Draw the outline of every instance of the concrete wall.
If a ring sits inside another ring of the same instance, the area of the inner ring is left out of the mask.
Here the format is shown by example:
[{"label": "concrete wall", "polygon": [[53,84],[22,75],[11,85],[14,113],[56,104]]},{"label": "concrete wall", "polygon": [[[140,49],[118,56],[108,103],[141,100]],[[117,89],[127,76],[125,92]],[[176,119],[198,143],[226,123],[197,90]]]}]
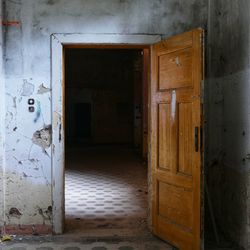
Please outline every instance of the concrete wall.
[{"label": "concrete wall", "polygon": [[[6,109],[5,124],[6,133],[5,156],[6,160],[5,169],[6,207],[4,211],[8,230],[22,233],[43,232],[49,232],[51,228],[51,134],[51,99],[50,72],[51,68],[50,37],[53,33],[97,33],[134,34],[161,34],[165,37],[185,31],[198,26],[205,27],[207,18],[207,0],[178,1],[174,0],[165,1],[159,0],[106,0],[102,1],[94,0],[74,0],[70,1],[64,0],[17,0],[13,1],[5,0],[5,13],[6,19],[20,22],[20,25],[8,26],[4,34],[5,46],[4,50],[5,54],[4,60],[5,76],[5,101]],[[35,99],[35,112],[30,114],[27,102],[30,97]],[[5,112],[1,112],[2,116]]]},{"label": "concrete wall", "polygon": [[245,248],[249,250],[250,228],[250,207],[249,190],[250,164],[249,156],[250,150],[250,100],[249,96],[250,92],[250,70],[249,66],[250,52],[250,32],[249,28],[250,18],[250,2],[246,0],[230,1],[224,0],[218,1],[210,1],[209,9],[208,50],[208,57],[209,59],[207,72],[209,76],[208,87],[207,91],[209,95],[208,124],[209,130],[207,139],[208,149],[208,182],[218,226],[225,236],[231,239]]}]

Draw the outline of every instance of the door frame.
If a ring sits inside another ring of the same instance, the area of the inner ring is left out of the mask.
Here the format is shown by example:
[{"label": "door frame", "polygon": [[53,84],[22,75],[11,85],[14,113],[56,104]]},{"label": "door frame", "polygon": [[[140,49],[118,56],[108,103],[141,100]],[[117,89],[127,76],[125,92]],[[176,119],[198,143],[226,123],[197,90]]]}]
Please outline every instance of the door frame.
[{"label": "door frame", "polygon": [[64,211],[65,203],[64,188],[65,148],[64,142],[65,138],[64,117],[64,58],[64,48],[119,48],[130,49],[135,48],[140,49],[147,48],[151,45],[160,41],[161,41],[161,35],[137,35],[103,34],[52,34],[50,39],[51,45],[51,94],[52,98],[51,102],[52,126],[52,156],[51,160],[52,168],[52,221],[53,233],[58,234],[63,233],[64,225],[64,218],[65,216]]}]

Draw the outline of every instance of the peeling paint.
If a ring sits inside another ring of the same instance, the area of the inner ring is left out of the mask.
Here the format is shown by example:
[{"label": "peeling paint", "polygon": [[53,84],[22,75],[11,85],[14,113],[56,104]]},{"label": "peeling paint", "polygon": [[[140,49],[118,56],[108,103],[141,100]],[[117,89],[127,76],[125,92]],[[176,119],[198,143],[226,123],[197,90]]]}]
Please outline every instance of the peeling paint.
[{"label": "peeling paint", "polygon": [[31,96],[34,92],[34,86],[31,82],[30,84],[25,78],[23,81],[23,82],[21,94],[23,96]]},{"label": "peeling paint", "polygon": [[47,93],[51,91],[51,89],[46,87],[42,84],[39,86],[38,92],[37,90],[37,94],[42,94]]},{"label": "peeling paint", "polygon": [[51,221],[52,211],[52,206],[47,206],[49,207],[45,210],[43,210],[43,209],[39,207],[37,208],[38,210],[38,214],[42,216],[40,217],[42,217],[44,222],[47,220]]},{"label": "peeling paint", "polygon": [[56,129],[58,127],[61,122],[61,116],[58,112],[54,112],[53,115],[53,125]]},{"label": "peeling paint", "polygon": [[51,125],[48,125],[46,126],[40,130],[37,130],[33,135],[32,142],[37,145],[41,147],[45,150],[45,149],[50,147],[52,138],[51,136],[52,130]]},{"label": "peeling paint", "polygon": [[16,208],[12,207],[9,211],[9,215],[13,217],[15,217],[19,219],[22,215],[22,213]]}]

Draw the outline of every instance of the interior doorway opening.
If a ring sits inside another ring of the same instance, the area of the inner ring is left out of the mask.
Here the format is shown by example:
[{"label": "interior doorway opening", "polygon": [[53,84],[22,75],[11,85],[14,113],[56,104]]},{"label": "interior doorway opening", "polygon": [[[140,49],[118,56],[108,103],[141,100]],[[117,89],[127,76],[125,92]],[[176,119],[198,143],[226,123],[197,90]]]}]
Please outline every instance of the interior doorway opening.
[{"label": "interior doorway opening", "polygon": [[147,137],[148,119],[147,115],[148,87],[148,49],[135,47],[125,48],[97,48],[81,48],[77,47],[65,47],[65,151],[66,155],[65,174],[65,232],[72,233],[78,232],[95,234],[100,231],[112,234],[112,230],[123,233],[129,232],[133,229],[147,230],[147,210],[148,204],[147,197],[148,193],[147,186]]}]

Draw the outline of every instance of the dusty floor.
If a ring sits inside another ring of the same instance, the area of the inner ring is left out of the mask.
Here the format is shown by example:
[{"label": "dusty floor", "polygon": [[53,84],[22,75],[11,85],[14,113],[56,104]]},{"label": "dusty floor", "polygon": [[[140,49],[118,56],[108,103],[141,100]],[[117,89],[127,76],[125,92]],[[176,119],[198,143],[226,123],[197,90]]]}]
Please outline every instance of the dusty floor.
[{"label": "dusty floor", "polygon": [[103,148],[76,149],[68,153],[65,183],[66,227],[66,233],[73,233],[80,230],[82,234],[91,231],[92,235],[96,235],[96,232],[101,230],[107,233],[112,229],[126,231],[136,228],[146,231],[147,209],[147,166],[142,164],[140,158],[136,156],[132,149],[126,148],[120,148],[107,147]]},{"label": "dusty floor", "polygon": [[[70,149],[67,154],[67,165],[65,179],[65,208],[66,212],[65,225],[65,234],[56,236],[35,236],[27,237],[15,236],[11,242],[4,243],[0,243],[0,250],[57,250],[61,249],[68,250],[140,250],[165,250],[174,248],[152,235],[147,228],[147,166],[143,164],[140,158],[134,152],[130,147],[94,147],[82,149],[80,148]],[[235,248],[216,248],[212,246],[208,246],[204,249],[219,249],[226,250]]]}]

